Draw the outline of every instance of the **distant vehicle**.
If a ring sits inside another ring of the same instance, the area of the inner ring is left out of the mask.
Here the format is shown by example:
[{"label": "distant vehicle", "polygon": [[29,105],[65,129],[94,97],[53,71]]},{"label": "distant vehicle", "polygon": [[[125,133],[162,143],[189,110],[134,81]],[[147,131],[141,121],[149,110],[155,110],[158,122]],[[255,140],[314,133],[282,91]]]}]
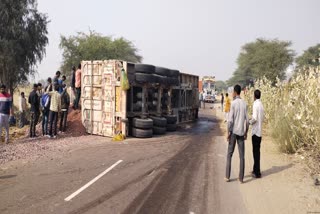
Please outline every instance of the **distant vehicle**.
[{"label": "distant vehicle", "polygon": [[210,103],[214,103],[216,100],[215,95],[213,94],[209,95],[206,95],[204,99],[205,102]]},{"label": "distant vehicle", "polygon": [[204,102],[213,103],[216,101],[215,92],[215,77],[213,76],[204,76],[202,79],[202,88],[204,100]]}]

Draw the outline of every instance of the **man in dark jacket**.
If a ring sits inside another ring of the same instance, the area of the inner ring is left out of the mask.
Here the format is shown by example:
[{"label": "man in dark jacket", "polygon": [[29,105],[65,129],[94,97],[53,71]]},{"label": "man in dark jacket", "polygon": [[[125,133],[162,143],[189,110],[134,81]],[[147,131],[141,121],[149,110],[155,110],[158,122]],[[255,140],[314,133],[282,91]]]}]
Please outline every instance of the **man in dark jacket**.
[{"label": "man in dark jacket", "polygon": [[74,107],[75,101],[76,92],[75,85],[75,79],[76,67],[74,66],[72,66],[71,79],[70,85],[71,87],[71,94],[72,104]]},{"label": "man in dark jacket", "polygon": [[38,84],[34,84],[33,89],[34,90],[30,93],[28,101],[31,106],[30,111],[30,132],[29,134],[30,138],[37,137],[36,134],[36,125],[38,121],[40,113],[40,103],[39,96],[37,92],[38,86]]},{"label": "man in dark jacket", "polygon": [[70,103],[70,97],[67,91],[67,89],[66,85],[63,85],[64,89],[61,95],[61,111],[60,122],[60,126],[59,130],[62,132],[64,132],[66,131],[67,119],[68,111]]}]

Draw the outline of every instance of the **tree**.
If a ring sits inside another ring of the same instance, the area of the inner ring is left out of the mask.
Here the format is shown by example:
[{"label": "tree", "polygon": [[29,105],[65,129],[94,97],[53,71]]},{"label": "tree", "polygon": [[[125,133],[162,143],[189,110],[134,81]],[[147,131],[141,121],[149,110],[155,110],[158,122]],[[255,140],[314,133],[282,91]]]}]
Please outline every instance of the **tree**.
[{"label": "tree", "polygon": [[312,67],[319,66],[320,64],[320,44],[317,44],[317,45],[310,47],[306,50],[304,52],[302,55],[296,58],[297,67],[296,71],[305,67]]},{"label": "tree", "polygon": [[243,86],[248,85],[255,79],[261,78],[265,76],[268,79],[275,82],[277,77],[281,79],[281,80],[285,79],[285,72],[289,65],[291,65],[294,59],[295,54],[293,50],[290,50],[291,42],[285,41],[280,41],[276,39],[272,40],[258,39],[254,42],[248,43],[243,46],[237,60],[238,67],[234,73],[232,78],[228,79],[228,84],[233,85],[239,83]]},{"label": "tree", "polygon": [[136,63],[137,62],[141,62],[142,58],[141,56],[137,54],[138,51],[133,44],[133,43],[121,37],[121,38],[114,39],[109,36],[103,36],[95,32],[91,31],[87,34],[81,32],[74,36],[66,37],[61,35],[60,47],[63,51],[63,60],[61,68],[64,73],[69,74],[73,65],[77,65],[83,60],[99,60],[116,59],[123,60]]},{"label": "tree", "polygon": [[2,0],[0,3],[0,66],[1,73],[0,78],[0,82],[6,84],[12,94],[18,84],[25,83],[29,75],[34,75],[36,71],[36,64],[41,61],[45,53],[45,47],[48,43],[47,33],[48,34],[47,28],[48,20],[47,15],[37,11],[37,0],[21,0],[17,1],[7,0]]},{"label": "tree", "polygon": [[216,91],[221,92],[227,89],[227,86],[225,82],[223,81],[216,81],[215,85]]}]

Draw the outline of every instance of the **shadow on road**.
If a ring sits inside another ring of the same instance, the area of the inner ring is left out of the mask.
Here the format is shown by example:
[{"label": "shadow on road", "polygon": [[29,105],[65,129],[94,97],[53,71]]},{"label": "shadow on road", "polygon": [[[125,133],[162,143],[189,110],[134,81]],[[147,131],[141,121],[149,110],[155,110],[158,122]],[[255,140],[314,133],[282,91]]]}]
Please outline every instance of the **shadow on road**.
[{"label": "shadow on road", "polygon": [[[295,165],[291,163],[292,164],[289,164],[281,166],[273,166],[270,168],[264,171],[262,171],[262,177],[266,177],[270,175],[279,173],[280,172],[288,169],[292,167],[293,166]],[[255,179],[253,178],[250,179],[245,181],[245,183],[249,182]],[[251,177],[251,175],[247,175],[244,177]]]},{"label": "shadow on road", "polygon": [[0,179],[7,179],[12,178],[18,176],[16,175],[6,175],[4,176],[0,176]]},{"label": "shadow on road", "polygon": [[288,169],[292,167],[293,166],[295,165],[291,163],[291,164],[286,165],[282,166],[271,166],[273,167],[264,171],[262,171],[263,176],[265,177],[269,175],[275,174]]}]

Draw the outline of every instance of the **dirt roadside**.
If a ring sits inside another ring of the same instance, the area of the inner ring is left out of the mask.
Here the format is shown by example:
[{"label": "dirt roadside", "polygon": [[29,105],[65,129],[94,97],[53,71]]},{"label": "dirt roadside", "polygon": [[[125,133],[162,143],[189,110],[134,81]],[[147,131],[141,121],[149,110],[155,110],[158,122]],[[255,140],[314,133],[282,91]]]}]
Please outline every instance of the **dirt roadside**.
[{"label": "dirt roadside", "polygon": [[[253,162],[251,137],[246,141],[245,156],[245,183],[239,187],[249,214],[250,213],[320,213],[320,186],[315,186],[314,181],[308,172],[308,168],[299,155],[289,155],[281,153],[277,150],[277,145],[273,142],[271,137],[264,135],[262,139],[261,150],[261,161],[262,179],[255,179],[251,177]],[[237,175],[239,171],[239,158],[237,149],[236,147],[233,159],[233,176]],[[216,104],[215,107],[217,110],[216,116],[223,121],[224,116],[221,110],[220,105]],[[221,121],[220,126],[223,131],[227,129],[226,123],[222,122]]]}]

